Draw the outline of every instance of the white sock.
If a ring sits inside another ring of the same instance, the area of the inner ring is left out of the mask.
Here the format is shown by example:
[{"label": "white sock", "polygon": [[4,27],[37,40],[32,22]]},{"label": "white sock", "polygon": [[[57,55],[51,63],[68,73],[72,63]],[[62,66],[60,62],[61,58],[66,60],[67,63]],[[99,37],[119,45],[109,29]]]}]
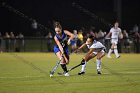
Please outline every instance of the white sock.
[{"label": "white sock", "polygon": [[96,66],[98,71],[101,71],[101,60],[97,59],[96,60]]},{"label": "white sock", "polygon": [[108,56],[110,56],[113,51],[112,49],[109,49]]},{"label": "white sock", "polygon": [[85,64],[83,65],[82,66],[81,72],[85,72],[85,70],[87,62],[85,60]]},{"label": "white sock", "polygon": [[116,49],[115,47],[114,52],[117,58],[119,56],[117,48]]}]

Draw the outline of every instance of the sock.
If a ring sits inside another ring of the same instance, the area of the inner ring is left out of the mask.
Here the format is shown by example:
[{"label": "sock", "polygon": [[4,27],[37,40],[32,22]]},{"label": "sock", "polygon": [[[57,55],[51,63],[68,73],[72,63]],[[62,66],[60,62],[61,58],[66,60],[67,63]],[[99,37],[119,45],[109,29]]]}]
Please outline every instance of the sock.
[{"label": "sock", "polygon": [[63,71],[67,73],[68,71],[66,65],[67,64],[61,64],[61,66],[63,70]]},{"label": "sock", "polygon": [[113,49],[109,49],[108,56],[110,56],[113,51]]},{"label": "sock", "polygon": [[119,56],[117,48],[116,49],[115,47],[114,52],[117,58]]},{"label": "sock", "polygon": [[96,60],[96,66],[98,71],[101,71],[101,60],[97,59]]},{"label": "sock", "polygon": [[82,65],[81,72],[85,72],[85,70],[87,62],[85,60],[85,64]]}]

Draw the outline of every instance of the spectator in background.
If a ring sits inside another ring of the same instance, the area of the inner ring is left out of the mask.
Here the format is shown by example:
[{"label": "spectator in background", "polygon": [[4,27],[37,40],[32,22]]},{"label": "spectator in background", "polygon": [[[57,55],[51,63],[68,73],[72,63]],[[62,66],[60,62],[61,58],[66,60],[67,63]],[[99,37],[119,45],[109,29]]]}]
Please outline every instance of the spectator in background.
[{"label": "spectator in background", "polygon": [[138,31],[135,31],[133,38],[134,38],[134,43],[135,51],[136,53],[140,53],[140,33],[139,35]]},{"label": "spectator in background", "polygon": [[0,51],[2,54],[2,35],[0,31]]},{"label": "spectator in background", "polygon": [[24,36],[21,32],[16,36],[17,40],[17,45],[15,49],[16,52],[20,52],[23,48],[24,50],[24,44],[25,46],[24,40]]},{"label": "spectator in background", "polygon": [[102,32],[101,28],[97,34],[98,41],[102,43],[103,45],[105,41],[104,40],[104,35],[105,37],[103,30]]},{"label": "spectator in background", "polygon": [[24,37],[25,36],[21,33],[19,33],[20,45],[20,50],[22,48],[23,49],[25,44]]},{"label": "spectator in background", "polygon": [[49,32],[46,37],[47,41],[47,44],[48,52],[52,52],[52,49],[53,37],[51,32]]},{"label": "spectator in background", "polygon": [[109,51],[110,47],[110,36],[109,38],[105,37],[107,34],[106,30],[105,32],[104,30],[104,35],[105,39],[104,37],[105,44],[104,44],[106,47],[106,51]]},{"label": "spectator in background", "polygon": [[15,36],[13,32],[10,32],[10,50],[15,50],[16,41]]},{"label": "spectator in background", "polygon": [[7,31],[6,33],[5,31],[5,37],[4,35],[5,40],[6,52],[9,52],[10,50],[10,46],[9,48],[10,42],[10,36]]},{"label": "spectator in background", "polygon": [[38,24],[36,20],[32,20],[31,26],[31,30],[35,36],[40,36],[41,34],[38,28]]},{"label": "spectator in background", "polygon": [[21,33],[19,33],[18,38],[23,39],[24,37],[25,36]]},{"label": "spectator in background", "polygon": [[78,35],[78,46],[80,46],[83,42],[83,31],[81,30],[79,30]]},{"label": "spectator in background", "polygon": [[38,22],[37,24],[36,20],[33,20],[31,25],[33,29],[37,29],[38,27]]},{"label": "spectator in background", "polygon": [[138,53],[140,52],[140,45],[139,47],[140,41],[140,37],[139,28],[137,24],[135,24],[132,31],[133,35],[134,49],[135,52]]},{"label": "spectator in background", "polygon": [[96,37],[95,32],[94,33],[91,29],[89,33],[89,34],[94,37]]},{"label": "spectator in background", "polygon": [[123,30],[123,34],[122,32],[123,36],[123,40],[124,48],[124,52],[126,53],[130,52],[130,43],[128,34],[126,30]]},{"label": "spectator in background", "polygon": [[73,30],[74,37],[75,38],[71,40],[71,53],[77,49],[77,46],[78,34],[77,30]]},{"label": "spectator in background", "polygon": [[89,30],[89,34],[94,37],[96,37],[95,31],[95,27],[91,26]]},{"label": "spectator in background", "polygon": [[133,28],[133,32],[138,32],[139,30],[139,28],[137,24],[135,24]]}]

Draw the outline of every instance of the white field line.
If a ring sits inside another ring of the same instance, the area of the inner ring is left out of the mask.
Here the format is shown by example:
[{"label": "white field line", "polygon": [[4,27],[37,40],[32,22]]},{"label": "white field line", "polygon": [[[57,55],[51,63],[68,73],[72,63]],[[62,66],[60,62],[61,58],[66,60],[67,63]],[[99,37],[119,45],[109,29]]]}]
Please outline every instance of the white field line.
[{"label": "white field line", "polygon": [[46,77],[44,76],[24,76],[18,77],[14,76],[16,77],[0,77],[0,79],[16,79],[29,78],[37,78]]},{"label": "white field line", "polygon": [[[46,77],[44,76],[24,76],[18,77],[14,76],[16,77],[0,77],[0,79],[16,79],[29,78],[37,78]],[[117,72],[119,75],[119,73],[122,74],[127,74],[125,73],[130,74],[140,74],[140,72]],[[102,73],[105,74],[111,74],[109,73]]]},{"label": "white field line", "polygon": [[119,73],[123,73],[132,74],[136,74],[140,73],[140,72],[117,72]]},{"label": "white field line", "polygon": [[[140,74],[140,72],[117,72],[119,75],[119,73],[122,74]],[[109,73],[102,73],[105,74],[111,74]]]}]

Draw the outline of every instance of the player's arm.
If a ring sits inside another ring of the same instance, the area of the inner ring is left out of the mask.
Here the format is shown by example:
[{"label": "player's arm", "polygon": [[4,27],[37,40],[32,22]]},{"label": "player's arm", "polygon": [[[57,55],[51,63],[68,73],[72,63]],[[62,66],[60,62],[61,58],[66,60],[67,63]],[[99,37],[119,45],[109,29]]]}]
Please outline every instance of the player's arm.
[{"label": "player's arm", "polygon": [[63,48],[59,41],[56,37],[55,35],[54,38],[54,39],[59,48],[61,53],[63,54],[64,52]]},{"label": "player's arm", "polygon": [[77,49],[78,51],[84,47],[88,45],[90,45],[91,41],[90,43],[88,40]]},{"label": "player's arm", "polygon": [[78,49],[79,50],[85,47],[86,45],[86,43],[82,44]]},{"label": "player's arm", "polygon": [[69,36],[69,38],[67,44],[70,45],[70,41],[74,38],[74,34],[73,34],[69,31],[68,30],[64,30],[64,33]]},{"label": "player's arm", "polygon": [[94,48],[90,48],[90,49],[87,54],[82,58],[86,61],[87,61],[89,56],[90,56],[90,55],[94,50]]},{"label": "player's arm", "polygon": [[80,51],[80,49],[84,48],[86,45],[86,43],[83,44],[78,48],[74,51],[76,53]]},{"label": "player's arm", "polygon": [[69,63],[69,61],[64,53],[63,47],[62,46],[59,41],[56,37],[55,35],[54,39],[60,50],[67,64]]}]

